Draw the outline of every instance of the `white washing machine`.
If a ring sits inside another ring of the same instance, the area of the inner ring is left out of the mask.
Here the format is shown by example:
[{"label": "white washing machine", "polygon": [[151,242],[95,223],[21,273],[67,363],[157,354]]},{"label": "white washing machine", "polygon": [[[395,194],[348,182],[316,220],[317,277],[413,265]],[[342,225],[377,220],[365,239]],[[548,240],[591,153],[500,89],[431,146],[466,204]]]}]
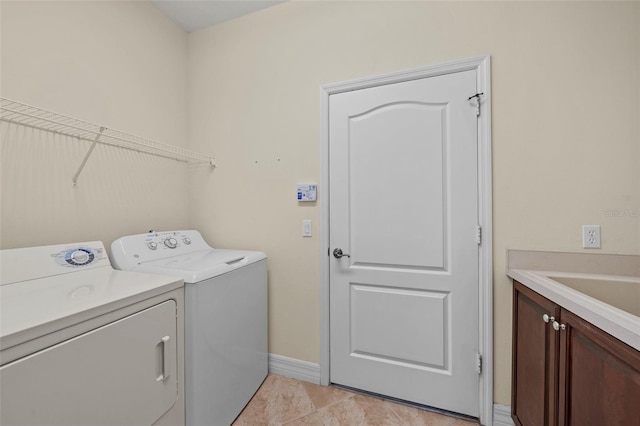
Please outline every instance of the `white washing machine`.
[{"label": "white washing machine", "polygon": [[185,283],[185,384],[186,424],[190,426],[229,426],[256,392],[268,373],[267,268],[267,258],[263,252],[215,249],[207,244],[197,230],[181,231],[155,232],[123,237],[113,242],[111,253],[114,266],[124,270],[173,275],[182,278]]},{"label": "white washing machine", "polygon": [[0,425],[75,425],[79,426],[184,425],[183,352],[184,296],[182,280],[176,277],[118,271],[112,269],[102,242],[83,243],[5,250],[0,251]]}]

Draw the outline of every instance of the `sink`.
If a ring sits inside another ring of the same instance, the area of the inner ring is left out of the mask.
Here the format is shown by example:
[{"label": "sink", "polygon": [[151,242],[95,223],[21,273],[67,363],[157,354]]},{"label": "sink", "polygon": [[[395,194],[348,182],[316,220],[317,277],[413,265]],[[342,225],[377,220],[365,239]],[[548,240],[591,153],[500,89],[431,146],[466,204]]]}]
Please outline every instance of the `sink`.
[{"label": "sink", "polygon": [[549,276],[548,278],[598,300],[636,316],[640,317],[640,280],[634,277],[627,280],[623,277],[613,279],[559,276]]}]

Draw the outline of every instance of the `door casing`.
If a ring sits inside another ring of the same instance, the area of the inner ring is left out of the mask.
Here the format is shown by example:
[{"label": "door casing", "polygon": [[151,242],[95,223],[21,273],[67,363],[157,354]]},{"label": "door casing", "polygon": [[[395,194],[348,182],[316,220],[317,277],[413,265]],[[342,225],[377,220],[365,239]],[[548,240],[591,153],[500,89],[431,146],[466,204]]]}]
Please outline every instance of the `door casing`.
[{"label": "door casing", "polygon": [[334,94],[469,70],[476,70],[478,91],[484,94],[478,98],[481,104],[478,123],[478,223],[482,231],[482,241],[479,247],[479,316],[478,320],[479,334],[479,346],[482,356],[482,372],[479,383],[479,402],[480,422],[485,425],[493,425],[493,321],[492,286],[493,280],[492,261],[492,180],[491,157],[491,98],[490,75],[490,55],[485,55],[467,59],[338,83],[323,85],[320,90],[321,108],[320,144],[321,150],[321,178],[320,187],[326,190],[325,195],[319,199],[321,232],[320,233],[320,383],[328,386],[330,379],[329,277],[329,238],[330,232],[329,211],[329,97]]}]

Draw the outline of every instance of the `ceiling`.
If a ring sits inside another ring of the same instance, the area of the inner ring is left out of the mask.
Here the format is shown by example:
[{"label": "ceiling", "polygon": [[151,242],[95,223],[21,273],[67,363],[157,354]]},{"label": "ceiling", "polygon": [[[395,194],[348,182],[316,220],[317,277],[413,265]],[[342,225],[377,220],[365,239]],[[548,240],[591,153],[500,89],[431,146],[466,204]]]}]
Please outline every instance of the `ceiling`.
[{"label": "ceiling", "polygon": [[152,4],[160,10],[174,22],[186,31],[191,32],[226,21],[284,2],[285,0],[262,0],[258,1],[250,0],[151,0]]}]

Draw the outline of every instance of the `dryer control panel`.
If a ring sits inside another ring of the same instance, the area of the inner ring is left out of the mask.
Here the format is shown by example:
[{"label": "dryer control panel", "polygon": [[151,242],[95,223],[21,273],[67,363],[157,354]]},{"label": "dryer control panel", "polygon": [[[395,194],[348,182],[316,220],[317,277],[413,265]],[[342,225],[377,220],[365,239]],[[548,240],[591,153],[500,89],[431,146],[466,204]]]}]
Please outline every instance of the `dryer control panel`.
[{"label": "dryer control panel", "polygon": [[1,285],[58,275],[92,268],[103,267],[111,265],[102,241],[55,245],[4,250],[0,250],[0,263],[11,266],[11,268],[3,268]]}]

